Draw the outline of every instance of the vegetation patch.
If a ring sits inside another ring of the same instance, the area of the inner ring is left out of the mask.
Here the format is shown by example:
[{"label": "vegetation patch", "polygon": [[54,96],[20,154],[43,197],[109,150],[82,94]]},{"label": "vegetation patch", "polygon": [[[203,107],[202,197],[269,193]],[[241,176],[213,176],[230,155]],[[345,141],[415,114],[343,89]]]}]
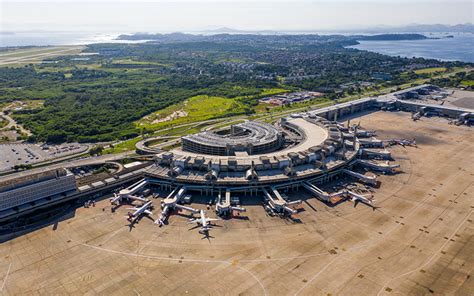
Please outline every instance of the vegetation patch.
[{"label": "vegetation patch", "polygon": [[[228,98],[204,95],[201,95],[192,97],[181,103],[176,104],[155,113],[147,116],[137,122],[137,126],[149,130],[155,130],[169,127],[192,122],[205,120],[234,115],[242,114],[248,111],[248,110],[244,103],[243,104],[239,98]],[[170,120],[159,120],[162,119],[168,119]],[[180,114],[181,116],[175,114]],[[171,116],[176,115],[175,117]]]},{"label": "vegetation patch", "polygon": [[448,69],[444,67],[433,67],[431,68],[427,68],[415,70],[415,74],[431,74],[435,73],[444,72]]},{"label": "vegetation patch", "polygon": [[461,80],[461,85],[464,86],[469,87],[473,87],[474,85],[474,80],[463,80],[462,82]]},{"label": "vegetation patch", "polygon": [[5,119],[0,115],[0,129],[1,129],[8,125],[8,121]]},{"label": "vegetation patch", "polygon": [[112,63],[109,63],[104,66],[108,67],[112,67],[129,68],[148,68],[161,67],[165,67],[169,66],[169,65],[157,62],[149,61],[141,61],[129,59],[119,59],[117,60],[113,60]]},{"label": "vegetation patch", "polygon": [[112,154],[135,150],[135,144],[141,140],[140,136],[135,138],[123,141],[105,149],[101,152],[104,154]]}]

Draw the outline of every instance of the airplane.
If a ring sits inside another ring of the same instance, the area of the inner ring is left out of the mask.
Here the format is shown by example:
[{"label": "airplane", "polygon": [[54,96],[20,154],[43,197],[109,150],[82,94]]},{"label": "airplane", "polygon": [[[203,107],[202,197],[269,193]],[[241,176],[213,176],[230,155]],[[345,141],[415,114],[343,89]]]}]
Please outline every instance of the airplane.
[{"label": "airplane", "polygon": [[377,209],[378,208],[374,205],[373,204],[373,199],[357,193],[347,190],[348,195],[351,197],[351,201],[354,202],[354,207],[356,207],[359,202],[364,204],[368,206],[373,208],[373,210]]},{"label": "airplane", "polygon": [[387,141],[389,145],[398,145],[396,144],[403,146],[403,147],[408,146],[417,147],[415,139],[411,140],[405,139],[390,139]]},{"label": "airplane", "polygon": [[203,234],[208,233],[208,231],[212,228],[212,224],[209,222],[218,221],[222,219],[210,218],[206,217],[205,212],[204,210],[200,210],[200,217],[198,218],[193,218],[188,221],[188,224],[196,223],[201,226],[199,233]]},{"label": "airplane", "polygon": [[162,205],[163,207],[162,212],[160,216],[154,223],[160,226],[161,227],[165,225],[165,222],[168,216],[171,209],[169,205]]},{"label": "airplane", "polygon": [[142,197],[134,196],[130,195],[126,196],[115,193],[114,192],[114,197],[113,197],[109,199],[111,204],[113,205],[117,205],[117,206],[121,204],[123,200],[124,199],[138,201],[146,203],[148,200]]},{"label": "airplane", "polygon": [[148,215],[148,216],[152,215],[152,212],[150,210],[152,206],[152,201],[149,201],[139,207],[129,208],[127,209],[130,210],[135,211],[133,212],[128,212],[128,218],[127,220],[132,224],[137,222],[137,219],[143,215]]},{"label": "airplane", "polygon": [[415,121],[420,120],[422,116],[423,115],[419,112],[415,113],[413,113],[412,116],[412,120]]}]

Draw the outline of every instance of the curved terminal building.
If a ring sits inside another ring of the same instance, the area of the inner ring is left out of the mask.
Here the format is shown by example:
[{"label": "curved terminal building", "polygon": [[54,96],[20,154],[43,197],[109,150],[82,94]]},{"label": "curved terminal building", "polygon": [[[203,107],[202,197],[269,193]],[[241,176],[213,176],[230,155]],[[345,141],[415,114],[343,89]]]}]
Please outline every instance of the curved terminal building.
[{"label": "curved terminal building", "polygon": [[186,136],[182,138],[182,150],[201,154],[229,156],[234,155],[239,152],[243,152],[249,155],[255,154],[259,154],[276,150],[282,145],[282,136],[281,132],[271,125],[259,122],[248,121],[240,124],[232,125],[230,129],[219,132],[214,132],[208,131],[192,135]]},{"label": "curved terminal building", "polygon": [[324,176],[336,169],[344,166],[356,157],[358,148],[355,137],[341,126],[316,115],[306,114],[300,114],[280,120],[278,128],[264,123],[251,121],[232,126],[229,130],[214,132],[206,132],[188,136],[182,138],[182,148],[175,149],[158,153],[155,157],[155,165],[146,172],[153,182],[178,186],[185,186],[189,189],[227,189],[247,191],[248,187],[258,190],[263,186],[292,186],[306,180]]}]

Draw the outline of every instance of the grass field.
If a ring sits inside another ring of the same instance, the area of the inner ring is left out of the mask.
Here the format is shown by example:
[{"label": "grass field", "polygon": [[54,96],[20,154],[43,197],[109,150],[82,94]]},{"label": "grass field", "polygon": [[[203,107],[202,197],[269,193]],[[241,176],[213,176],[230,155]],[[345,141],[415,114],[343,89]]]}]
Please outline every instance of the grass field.
[{"label": "grass field", "polygon": [[[243,104],[238,99],[234,98],[215,97],[215,96],[200,95],[198,96],[192,97],[181,103],[176,104],[147,116],[136,123],[138,127],[144,128],[148,130],[156,130],[177,125],[191,122],[200,121],[243,113],[245,109]],[[178,111],[186,113],[188,115],[166,121],[161,122],[157,122],[154,120],[159,120],[167,117]]]},{"label": "grass field", "polygon": [[128,151],[135,150],[135,144],[141,140],[140,136],[132,139],[130,139],[122,142],[113,146],[113,148],[108,148],[103,151],[104,154],[112,154],[124,152]]},{"label": "grass field", "polygon": [[469,86],[474,86],[474,80],[463,80],[461,83],[461,85],[468,87]]},{"label": "grass field", "polygon": [[431,74],[435,73],[444,72],[448,69],[444,67],[434,67],[432,68],[428,68],[416,70],[414,72],[417,74]]},{"label": "grass field", "polygon": [[289,92],[289,90],[281,88],[272,88],[268,89],[262,89],[261,96],[269,96],[284,93]]},{"label": "grass field", "polygon": [[264,113],[272,113],[286,111],[284,110],[298,109],[315,105],[317,105],[328,102],[330,103],[333,102],[324,97],[319,97],[321,98],[316,98],[302,102],[294,103],[290,105],[275,106],[267,103],[259,103],[254,109],[256,114],[258,115]]},{"label": "grass field", "polygon": [[142,61],[138,61],[130,59],[117,59],[119,60],[115,60],[111,63],[114,65],[122,65],[126,66],[128,65],[132,66],[136,65],[151,66],[169,66],[167,65],[162,63],[154,62]]},{"label": "grass field", "polygon": [[1,129],[7,125],[8,123],[7,119],[6,121],[1,115],[0,117],[0,129]]}]

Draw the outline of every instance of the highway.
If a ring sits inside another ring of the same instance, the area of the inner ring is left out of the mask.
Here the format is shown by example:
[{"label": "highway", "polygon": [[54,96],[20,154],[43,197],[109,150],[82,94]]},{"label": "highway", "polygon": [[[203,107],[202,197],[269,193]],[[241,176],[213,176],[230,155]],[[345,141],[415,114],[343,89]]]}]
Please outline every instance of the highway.
[{"label": "highway", "polygon": [[18,177],[25,176],[46,171],[61,168],[70,168],[89,165],[100,164],[107,162],[116,161],[135,154],[132,152],[123,152],[125,153],[110,154],[93,157],[82,158],[60,162],[52,164],[46,166],[24,171],[19,172],[0,177],[4,180],[13,179]]}]

